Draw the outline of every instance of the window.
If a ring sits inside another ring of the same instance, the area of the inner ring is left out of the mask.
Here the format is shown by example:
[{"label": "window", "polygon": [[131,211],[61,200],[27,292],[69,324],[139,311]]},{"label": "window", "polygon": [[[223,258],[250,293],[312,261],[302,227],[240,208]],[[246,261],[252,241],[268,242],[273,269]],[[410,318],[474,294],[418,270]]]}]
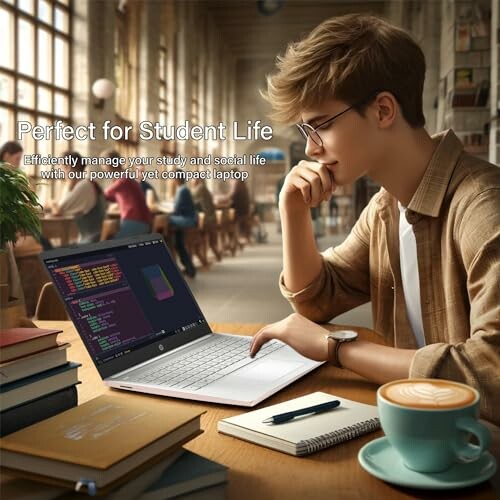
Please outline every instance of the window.
[{"label": "window", "polygon": [[167,50],[165,35],[161,33],[160,38],[158,66],[159,78],[159,96],[158,100],[159,116],[158,118],[161,125],[166,125],[167,123]]},{"label": "window", "polygon": [[[0,144],[16,138],[16,122],[25,120],[35,125],[51,125],[57,120],[61,120],[66,124],[70,124],[71,95],[70,86],[71,69],[70,62],[71,38],[71,5],[69,0],[0,0],[0,26],[2,26],[2,48],[0,52]],[[68,141],[34,141],[26,135],[21,141],[26,154],[58,155],[71,147]],[[54,196],[55,182],[43,184],[38,188],[43,202]],[[40,175],[40,167],[27,167],[27,173],[36,181]]]},{"label": "window", "polygon": [[[199,61],[199,57],[196,51],[193,51],[193,56],[194,60],[192,65],[191,82],[191,124],[192,126],[200,124],[199,107]],[[199,155],[199,141],[193,140],[191,142],[191,156],[196,157]]]},{"label": "window", "polygon": [[[139,28],[140,24],[140,4],[128,2],[122,10],[116,9],[116,20],[114,38],[114,64],[116,88],[115,97],[115,121],[117,125],[127,124],[133,126],[133,131],[137,130],[138,121],[138,90],[139,86],[138,55],[140,36]],[[138,142],[134,133],[126,140],[117,141],[117,148],[121,154],[128,157],[136,155]]]}]

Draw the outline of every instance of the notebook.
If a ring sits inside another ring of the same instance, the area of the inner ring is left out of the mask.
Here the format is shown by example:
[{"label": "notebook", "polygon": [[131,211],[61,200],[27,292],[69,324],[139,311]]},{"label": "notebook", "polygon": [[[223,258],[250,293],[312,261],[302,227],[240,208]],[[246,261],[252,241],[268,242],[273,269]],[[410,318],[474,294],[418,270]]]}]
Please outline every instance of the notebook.
[{"label": "notebook", "polygon": [[[360,403],[321,392],[316,392],[295,399],[218,421],[218,432],[223,433],[290,454],[298,456],[306,455],[357,437],[366,433],[377,430],[380,426],[377,407]],[[261,423],[266,419],[275,415],[327,402],[339,399],[341,404],[336,409],[319,414],[305,416],[277,425]]]}]

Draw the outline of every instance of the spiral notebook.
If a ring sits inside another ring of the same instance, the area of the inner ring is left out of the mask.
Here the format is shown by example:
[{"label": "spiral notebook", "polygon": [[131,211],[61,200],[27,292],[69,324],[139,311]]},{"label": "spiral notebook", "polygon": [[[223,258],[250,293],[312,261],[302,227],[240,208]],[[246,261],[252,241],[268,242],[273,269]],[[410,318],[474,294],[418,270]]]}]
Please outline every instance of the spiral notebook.
[{"label": "spiral notebook", "polygon": [[[298,456],[306,455],[357,437],[376,430],[380,428],[377,407],[360,403],[321,392],[316,392],[278,404],[224,419],[218,422],[218,432],[233,436],[290,454]],[[276,425],[262,423],[267,418],[279,414],[308,407],[334,400],[339,400],[341,404],[337,408],[320,414],[303,416],[281,424]]]}]

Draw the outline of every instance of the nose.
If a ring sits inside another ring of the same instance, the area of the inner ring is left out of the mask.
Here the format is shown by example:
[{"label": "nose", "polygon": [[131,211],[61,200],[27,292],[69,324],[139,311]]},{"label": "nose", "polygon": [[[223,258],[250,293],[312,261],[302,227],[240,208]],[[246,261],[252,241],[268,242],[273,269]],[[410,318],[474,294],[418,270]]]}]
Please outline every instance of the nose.
[{"label": "nose", "polygon": [[308,136],[306,141],[305,152],[306,155],[311,158],[315,158],[319,156],[322,152],[324,147],[317,144],[312,140],[310,136]]}]

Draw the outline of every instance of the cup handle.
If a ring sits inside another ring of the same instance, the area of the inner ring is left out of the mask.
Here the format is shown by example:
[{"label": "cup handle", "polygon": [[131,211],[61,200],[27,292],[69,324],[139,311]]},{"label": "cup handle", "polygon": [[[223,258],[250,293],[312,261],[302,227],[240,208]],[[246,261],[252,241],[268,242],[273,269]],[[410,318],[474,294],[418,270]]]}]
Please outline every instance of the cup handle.
[{"label": "cup handle", "polygon": [[459,462],[468,463],[478,460],[482,453],[490,446],[491,440],[491,435],[488,429],[476,420],[470,417],[463,417],[457,420],[456,425],[459,429],[469,432],[475,435],[479,441],[479,445],[475,445],[468,443],[463,446],[458,447],[455,451]]}]

